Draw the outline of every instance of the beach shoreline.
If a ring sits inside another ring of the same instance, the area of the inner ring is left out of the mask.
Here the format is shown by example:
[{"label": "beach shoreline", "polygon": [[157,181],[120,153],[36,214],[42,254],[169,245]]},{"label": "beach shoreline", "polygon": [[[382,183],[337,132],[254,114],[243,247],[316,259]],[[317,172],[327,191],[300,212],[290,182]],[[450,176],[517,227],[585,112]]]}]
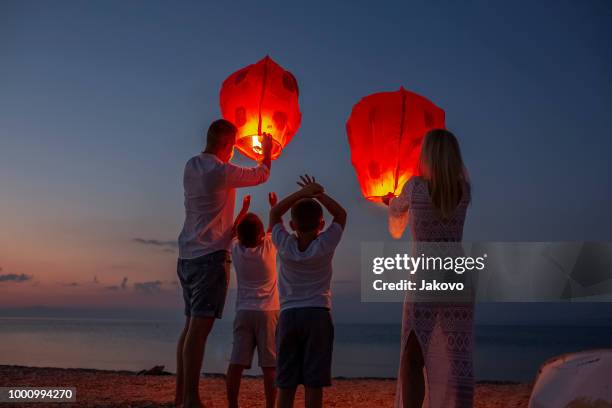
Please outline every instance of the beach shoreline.
[{"label": "beach shoreline", "polygon": [[[173,406],[175,376],[171,374],[165,375],[140,375],[135,372],[122,370],[118,371],[76,368],[31,367],[8,365],[0,365],[0,387],[76,387],[77,403],[72,406],[85,407],[169,407]],[[331,388],[325,389],[324,407],[392,407],[395,393],[395,378],[356,378],[336,377]],[[531,384],[502,381],[478,381],[476,387],[474,408],[526,407],[531,389]],[[209,407],[225,407],[225,374],[203,374],[200,384],[201,395]],[[242,408],[261,407],[263,400],[263,387],[259,376],[245,376],[242,382],[240,400]],[[303,391],[300,387],[296,399],[296,406],[303,406]],[[42,407],[41,403],[13,405],[21,407]]]}]

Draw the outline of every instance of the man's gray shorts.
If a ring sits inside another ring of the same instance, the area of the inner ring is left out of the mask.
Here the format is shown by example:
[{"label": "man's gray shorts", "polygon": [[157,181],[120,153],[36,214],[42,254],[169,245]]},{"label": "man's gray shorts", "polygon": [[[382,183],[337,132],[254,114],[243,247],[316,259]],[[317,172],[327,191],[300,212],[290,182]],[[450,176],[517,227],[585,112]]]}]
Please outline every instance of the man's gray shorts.
[{"label": "man's gray shorts", "polygon": [[230,256],[228,251],[221,250],[193,259],[178,259],[177,270],[177,274],[183,290],[183,295],[185,306],[185,315],[196,317],[210,317],[221,318],[225,302],[229,280],[230,260]]},{"label": "man's gray shorts", "polygon": [[277,362],[276,383],[279,388],[293,388],[301,384],[307,387],[317,388],[331,386],[331,371],[334,330],[331,314],[328,308],[295,308],[285,310],[281,312],[276,334]]}]

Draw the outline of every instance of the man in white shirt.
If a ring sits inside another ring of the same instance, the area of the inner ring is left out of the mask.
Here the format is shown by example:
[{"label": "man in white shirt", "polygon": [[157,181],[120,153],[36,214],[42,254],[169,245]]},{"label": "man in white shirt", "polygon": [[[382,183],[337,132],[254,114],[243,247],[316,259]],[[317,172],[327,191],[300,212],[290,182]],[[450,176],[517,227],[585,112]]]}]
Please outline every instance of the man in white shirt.
[{"label": "man in white shirt", "polygon": [[[277,358],[276,383],[279,388],[278,408],[292,408],[297,385],[303,384],[305,388],[305,404],[307,408],[318,408],[322,406],[323,388],[331,385],[331,367],[334,331],[331,315],[331,291],[332,263],[334,252],[342,236],[346,220],[346,211],[333,199],[326,194],[321,186],[308,176],[304,176],[298,184],[303,188],[284,199],[270,210],[270,224],[272,228],[272,240],[277,249],[278,257],[279,290],[281,309],[276,335]],[[282,224],[282,215],[291,209],[291,227],[296,233],[291,235]],[[322,205],[329,211],[333,218],[332,225],[322,232],[324,223]]]},{"label": "man in white shirt", "polygon": [[270,172],[272,143],[269,135],[264,135],[262,143],[263,159],[258,166],[251,168],[240,167],[230,163],[236,140],[236,128],[231,122],[221,119],[212,123],[208,130],[205,151],[187,161],[184,172],[185,220],[179,239],[179,255],[177,272],[183,291],[185,306],[186,323],[177,345],[177,376],[175,404],[186,408],[202,406],[199,395],[199,381],[206,340],[216,318],[221,318],[226,296],[229,279],[230,256],[228,251],[231,242],[236,188],[258,185],[267,181]]}]

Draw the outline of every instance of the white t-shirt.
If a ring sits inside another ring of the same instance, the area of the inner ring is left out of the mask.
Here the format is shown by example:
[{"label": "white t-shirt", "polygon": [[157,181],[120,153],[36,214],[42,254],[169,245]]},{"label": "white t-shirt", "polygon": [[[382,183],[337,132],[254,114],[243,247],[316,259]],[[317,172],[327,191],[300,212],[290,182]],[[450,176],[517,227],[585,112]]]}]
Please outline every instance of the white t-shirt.
[{"label": "white t-shirt", "polygon": [[255,167],[249,168],[237,166],[231,163],[224,163],[212,154],[202,153],[190,159],[185,166],[183,183],[184,187],[185,222],[179,238],[179,258],[186,259],[193,259],[220,250],[228,250],[231,242],[231,232],[234,220],[235,188],[252,186],[260,184],[267,180],[270,172],[267,166],[261,164]]},{"label": "white t-shirt", "polygon": [[267,234],[261,244],[256,247],[250,248],[244,246],[236,239],[233,240],[231,249],[232,255],[232,261],[236,272],[237,282],[237,289],[236,310],[249,310],[272,311],[279,310],[279,301],[277,285],[276,264],[276,251],[271,239],[271,234]]},{"label": "white t-shirt", "polygon": [[293,234],[288,233],[282,223],[275,224],[272,231],[272,240],[278,251],[279,263],[279,286],[281,310],[306,307],[322,307],[331,308],[331,291],[332,263],[334,252],[342,236],[343,229],[340,224],[333,222],[330,227],[319,235],[308,247],[305,251],[299,251],[297,237]]}]

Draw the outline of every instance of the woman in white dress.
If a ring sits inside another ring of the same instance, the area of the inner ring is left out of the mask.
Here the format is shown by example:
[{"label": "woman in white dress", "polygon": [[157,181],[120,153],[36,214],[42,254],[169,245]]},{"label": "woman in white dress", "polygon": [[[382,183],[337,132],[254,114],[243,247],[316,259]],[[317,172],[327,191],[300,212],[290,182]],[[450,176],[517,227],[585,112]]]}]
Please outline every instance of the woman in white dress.
[{"label": "woman in white dress", "polygon": [[[472,355],[473,343],[473,302],[418,302],[407,298],[404,304],[399,373],[395,407],[412,408],[426,406],[433,408],[455,408],[472,407],[474,386]],[[414,242],[462,242],[463,228],[471,197],[469,184],[457,140],[451,132],[440,129],[429,131],[424,139],[419,162],[420,176],[414,176],[404,185],[400,195],[387,201],[389,208],[389,226],[392,236],[399,237],[408,223]],[[426,386],[428,397],[425,402]]]}]

